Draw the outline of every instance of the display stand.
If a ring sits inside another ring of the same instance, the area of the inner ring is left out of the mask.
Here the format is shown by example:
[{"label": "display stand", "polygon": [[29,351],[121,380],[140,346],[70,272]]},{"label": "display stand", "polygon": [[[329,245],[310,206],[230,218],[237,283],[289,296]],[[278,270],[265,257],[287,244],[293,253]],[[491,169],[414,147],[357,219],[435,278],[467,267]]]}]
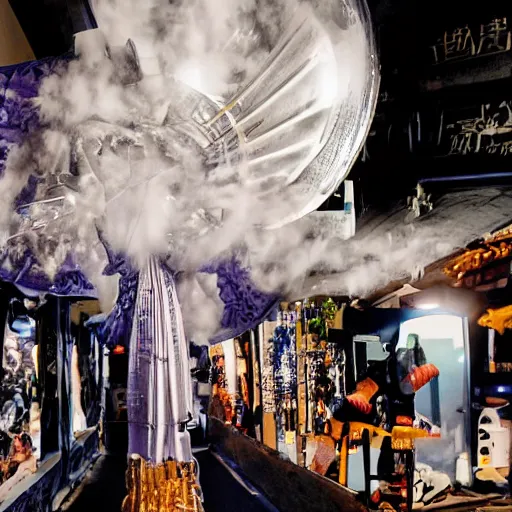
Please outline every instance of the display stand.
[{"label": "display stand", "polygon": [[340,440],[341,447],[340,454],[340,460],[339,483],[346,487],[348,482],[348,459],[351,446],[360,446],[363,450],[363,465],[365,488],[363,494],[364,504],[369,507],[371,502],[371,480],[381,480],[380,475],[372,475],[370,463],[370,448],[375,437],[381,437],[381,447],[387,437],[390,441],[390,450],[395,454],[400,454],[400,458],[404,465],[404,474],[392,475],[401,480],[405,479],[406,505],[408,511],[412,510],[413,502],[414,469],[414,439],[426,436],[424,431],[408,427],[394,427],[391,433],[385,431],[372,425],[353,422],[347,422],[343,424]]}]

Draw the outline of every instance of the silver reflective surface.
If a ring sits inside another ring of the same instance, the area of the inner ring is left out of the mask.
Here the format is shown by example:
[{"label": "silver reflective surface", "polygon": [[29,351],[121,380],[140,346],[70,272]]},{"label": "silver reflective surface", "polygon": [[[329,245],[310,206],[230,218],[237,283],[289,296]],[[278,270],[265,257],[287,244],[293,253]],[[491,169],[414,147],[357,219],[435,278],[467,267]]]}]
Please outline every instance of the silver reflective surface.
[{"label": "silver reflective surface", "polygon": [[[204,128],[213,142],[209,149],[214,163],[236,168],[237,177],[256,194],[282,196],[285,191],[289,200],[289,210],[274,224],[282,225],[301,217],[317,208],[335,191],[346,176],[364,141],[373,113],[379,85],[378,67],[371,27],[365,6],[350,0],[342,0],[315,7],[305,3],[298,8],[287,29],[273,49],[259,72],[230,99],[222,104],[213,117],[206,110],[194,112],[193,119]],[[333,19],[327,23],[324,19],[329,16]]]},{"label": "silver reflective surface", "polygon": [[173,278],[155,258],[151,258],[141,273],[137,295],[137,304],[133,323],[129,354],[128,408],[129,422],[129,453],[135,453],[152,462],[159,463],[171,457],[181,461],[192,461],[190,437],[184,425],[191,418],[192,408],[192,383],[190,373],[188,347],[183,328],[183,323]]}]

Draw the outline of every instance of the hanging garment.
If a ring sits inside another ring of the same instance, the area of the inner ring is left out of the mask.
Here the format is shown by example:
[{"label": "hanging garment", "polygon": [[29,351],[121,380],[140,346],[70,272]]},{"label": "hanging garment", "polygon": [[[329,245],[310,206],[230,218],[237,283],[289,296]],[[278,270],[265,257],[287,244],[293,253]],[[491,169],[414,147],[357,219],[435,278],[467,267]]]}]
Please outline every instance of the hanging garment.
[{"label": "hanging garment", "polygon": [[185,426],[192,416],[192,383],[189,365],[188,346],[183,328],[183,323],[173,276],[156,258],[151,258],[141,274],[137,296],[137,305],[134,318],[130,345],[128,395],[129,453],[136,454],[153,463],[160,463],[171,458],[182,461],[193,461],[190,438]]},{"label": "hanging garment", "polygon": [[87,429],[87,419],[82,407],[82,403],[81,396],[82,392],[81,377],[79,367],[79,358],[77,345],[75,344],[72,349],[71,364],[71,379],[72,401],[72,432],[76,434],[81,432]]},{"label": "hanging garment", "polygon": [[[273,340],[274,348],[273,352],[274,358],[274,390],[276,403],[280,403],[286,396],[296,400],[297,380],[296,355],[295,332],[295,326],[293,322],[289,324],[282,323],[275,328]],[[278,319],[279,323],[283,319]]]}]

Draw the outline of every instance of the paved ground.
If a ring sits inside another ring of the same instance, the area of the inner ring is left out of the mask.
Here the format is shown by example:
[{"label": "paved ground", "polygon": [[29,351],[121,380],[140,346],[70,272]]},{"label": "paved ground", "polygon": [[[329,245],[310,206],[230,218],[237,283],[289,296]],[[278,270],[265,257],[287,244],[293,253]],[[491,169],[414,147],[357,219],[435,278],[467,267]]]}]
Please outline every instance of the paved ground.
[{"label": "paved ground", "polygon": [[[206,512],[260,512],[273,510],[256,491],[246,487],[242,480],[237,478],[226,466],[217,460],[209,451],[205,450],[196,454],[200,467],[200,479],[204,495]],[[72,512],[119,512],[125,493],[125,486],[124,475],[126,467],[125,457],[111,456],[106,455],[100,458],[77,491],[63,507],[63,511]]]},{"label": "paved ground", "polygon": [[195,455],[199,463],[200,471],[200,480],[204,495],[204,504],[206,512],[226,512],[230,511],[251,512],[277,511],[260,494],[253,490],[253,493],[245,487],[244,481],[235,475],[215,458],[210,451],[203,451]]},{"label": "paved ground", "polygon": [[62,507],[62,511],[79,512],[120,512],[122,501],[126,493],[125,484],[126,457],[112,456],[107,456],[100,457],[81,485],[69,500]]}]

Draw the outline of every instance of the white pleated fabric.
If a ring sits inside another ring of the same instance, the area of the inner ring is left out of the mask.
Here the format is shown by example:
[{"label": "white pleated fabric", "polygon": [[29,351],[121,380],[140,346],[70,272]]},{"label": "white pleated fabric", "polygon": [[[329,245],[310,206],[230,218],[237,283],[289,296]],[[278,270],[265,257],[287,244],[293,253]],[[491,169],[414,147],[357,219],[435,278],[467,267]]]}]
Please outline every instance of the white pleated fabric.
[{"label": "white pleated fabric", "polygon": [[183,322],[174,280],[170,272],[155,258],[151,258],[146,267],[141,271],[130,345],[128,395],[129,443],[129,452],[139,454],[147,460],[156,463],[172,458],[180,461],[192,461],[191,439],[184,425],[192,414],[192,383],[189,365],[188,344],[184,334]]}]

